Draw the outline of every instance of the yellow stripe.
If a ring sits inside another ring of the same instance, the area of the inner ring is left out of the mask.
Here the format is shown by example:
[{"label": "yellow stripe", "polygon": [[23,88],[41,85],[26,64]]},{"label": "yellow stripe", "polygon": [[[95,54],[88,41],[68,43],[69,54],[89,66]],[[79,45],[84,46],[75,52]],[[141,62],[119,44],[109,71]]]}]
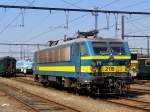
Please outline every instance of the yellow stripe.
[{"label": "yellow stripe", "polygon": [[[109,59],[110,56],[83,56],[82,55],[81,60],[90,60],[99,59],[106,60],[104,59]],[[131,59],[131,56],[114,56],[114,59],[122,60],[125,59]]]},{"label": "yellow stripe", "polygon": [[[76,66],[39,66],[38,69],[40,71],[44,71],[47,72],[45,71],[50,72],[76,72],[75,67]],[[100,71],[103,72],[127,72],[125,70],[125,66],[102,66]],[[81,71],[81,72],[86,73],[92,73],[92,69],[91,66],[82,66],[80,67]],[[113,67],[116,69],[113,71],[105,71],[105,67]]]},{"label": "yellow stripe", "polygon": [[150,60],[150,58],[138,58],[138,60],[143,60],[141,59],[146,60]]},{"label": "yellow stripe", "polygon": [[85,60],[98,59],[109,59],[109,56],[83,56],[82,55],[81,60]]},{"label": "yellow stripe", "polygon": [[47,71],[60,72],[75,72],[75,66],[39,66],[38,69],[40,71]]},{"label": "yellow stripe", "polygon": [[114,56],[114,59],[131,59],[131,56]]}]

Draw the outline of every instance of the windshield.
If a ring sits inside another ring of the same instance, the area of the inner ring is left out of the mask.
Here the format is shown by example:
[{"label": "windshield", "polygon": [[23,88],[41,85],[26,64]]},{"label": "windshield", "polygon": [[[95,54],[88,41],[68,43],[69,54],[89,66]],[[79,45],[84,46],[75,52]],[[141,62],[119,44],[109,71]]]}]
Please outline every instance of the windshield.
[{"label": "windshield", "polygon": [[107,45],[107,43],[105,42],[93,42],[93,49],[95,54],[99,54],[106,53],[108,48]]},{"label": "windshield", "polygon": [[137,60],[137,54],[131,54],[131,60]]},{"label": "windshield", "polygon": [[125,52],[123,43],[121,42],[111,42],[109,43],[110,47],[114,53],[124,53]]},{"label": "windshield", "polygon": [[105,54],[116,53],[119,54],[117,53],[122,54],[125,52],[123,43],[121,42],[108,42],[110,43],[102,42],[93,42],[93,49],[95,54]]}]

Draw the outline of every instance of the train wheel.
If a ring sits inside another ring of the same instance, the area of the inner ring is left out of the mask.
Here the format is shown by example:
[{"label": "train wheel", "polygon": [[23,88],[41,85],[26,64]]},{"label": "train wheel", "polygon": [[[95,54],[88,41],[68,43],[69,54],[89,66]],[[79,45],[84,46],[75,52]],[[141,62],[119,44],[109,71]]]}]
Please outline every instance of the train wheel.
[{"label": "train wheel", "polygon": [[34,75],[34,80],[35,82],[39,82],[39,78],[37,74]]},{"label": "train wheel", "polygon": [[122,94],[122,81],[120,80],[116,80],[114,83],[115,93],[120,94],[118,95]]},{"label": "train wheel", "polygon": [[49,86],[49,82],[47,81],[43,82],[42,83],[44,87],[48,87]]},{"label": "train wheel", "polygon": [[127,85],[124,81],[120,80],[119,79],[115,85],[116,90],[117,90],[119,95],[121,95],[126,94],[128,90],[128,86]]},{"label": "train wheel", "polygon": [[13,73],[13,76],[16,77],[16,75],[17,74]]},{"label": "train wheel", "polygon": [[82,90],[81,85],[82,84],[78,83],[76,89],[76,93],[77,95],[81,95],[82,94]]},{"label": "train wheel", "polygon": [[122,92],[123,94],[127,94],[130,86],[128,85],[124,82],[122,82]]}]

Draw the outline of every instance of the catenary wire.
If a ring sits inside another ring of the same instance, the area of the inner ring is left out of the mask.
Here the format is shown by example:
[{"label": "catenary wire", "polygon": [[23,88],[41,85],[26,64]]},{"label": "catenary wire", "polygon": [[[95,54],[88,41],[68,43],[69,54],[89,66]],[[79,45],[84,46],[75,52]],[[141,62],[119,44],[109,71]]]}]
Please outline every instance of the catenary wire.
[{"label": "catenary wire", "polygon": [[[9,28],[10,25],[13,23],[22,15],[22,11],[14,17],[0,32],[1,35],[4,32]],[[35,0],[32,1],[33,4],[35,2]],[[34,2],[33,1],[34,1]],[[30,5],[31,5],[31,4]]]},{"label": "catenary wire", "polygon": [[[53,31],[56,31],[54,30],[61,28],[59,27],[63,27],[61,26],[65,24],[60,24],[62,25],[59,25],[53,29],[42,32],[36,35],[31,37],[27,40],[22,42],[23,43],[33,40],[39,38],[39,36],[41,36]],[[108,3],[103,6],[100,7],[100,9],[111,5],[121,0],[115,0],[112,2]],[[83,15],[79,16],[81,17],[75,18],[75,21],[83,17],[88,15],[89,14],[85,14]],[[73,19],[73,21],[74,21],[74,20]]]},{"label": "catenary wire", "polygon": [[[22,42],[23,43],[27,43],[25,42],[31,41],[40,37],[41,36],[53,31],[54,31],[60,28],[60,27],[64,27],[65,23],[60,25],[59,25],[46,31],[40,33],[36,35],[31,37],[27,40]],[[70,21],[68,22],[71,23],[80,19],[88,15],[86,14],[83,15],[73,19]]]},{"label": "catenary wire", "polygon": [[[70,5],[74,5],[82,1],[83,0],[80,0],[78,1],[73,4],[69,2],[66,3]],[[59,25],[59,27],[54,27],[54,32],[55,30],[55,29],[59,29],[59,28],[63,26],[61,25]],[[41,35],[47,33],[47,31],[43,32],[38,35]],[[35,28],[31,28],[35,30],[37,27]],[[85,15],[81,16],[81,17],[85,17],[83,16]],[[31,40],[33,39],[29,39],[27,40]],[[27,42],[25,41],[21,43]],[[43,20],[46,18],[42,19]],[[40,23],[39,26],[41,23],[40,21]],[[28,34],[30,34],[29,32]],[[69,4],[69,3],[70,3],[71,4]],[[48,14],[48,16],[49,16],[49,15]],[[47,18],[48,18],[48,17],[47,16]],[[79,18],[80,18],[80,17],[79,16]],[[31,30],[30,31],[31,33]],[[33,31],[33,30],[32,29],[32,31]]]},{"label": "catenary wire", "polygon": [[[2,16],[1,15],[0,21],[1,21],[5,18],[6,14],[6,11],[8,10],[4,9],[3,8],[4,12]],[[18,1],[19,0],[15,0],[12,4],[13,5],[15,5]]]}]

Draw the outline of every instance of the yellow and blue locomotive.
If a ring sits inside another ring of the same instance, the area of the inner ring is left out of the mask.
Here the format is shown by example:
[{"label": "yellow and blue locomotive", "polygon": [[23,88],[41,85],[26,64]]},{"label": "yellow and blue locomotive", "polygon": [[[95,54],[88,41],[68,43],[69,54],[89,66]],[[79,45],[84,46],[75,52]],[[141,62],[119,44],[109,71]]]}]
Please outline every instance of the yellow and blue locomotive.
[{"label": "yellow and blue locomotive", "polygon": [[132,82],[132,78],[129,72],[130,61],[131,57],[130,51],[128,45],[128,43],[120,39],[112,39],[106,38],[108,39],[98,38],[81,38],[77,37],[79,38],[70,39],[66,39],[60,42],[60,41],[51,42],[50,45],[51,44],[49,48],[41,50],[35,52],[33,67],[33,74],[35,75],[35,79],[39,79],[41,83],[47,83],[53,81],[57,82],[65,87],[74,87],[78,89],[86,89],[93,93],[97,94],[104,93],[115,93],[119,94],[126,93],[129,86]]}]

